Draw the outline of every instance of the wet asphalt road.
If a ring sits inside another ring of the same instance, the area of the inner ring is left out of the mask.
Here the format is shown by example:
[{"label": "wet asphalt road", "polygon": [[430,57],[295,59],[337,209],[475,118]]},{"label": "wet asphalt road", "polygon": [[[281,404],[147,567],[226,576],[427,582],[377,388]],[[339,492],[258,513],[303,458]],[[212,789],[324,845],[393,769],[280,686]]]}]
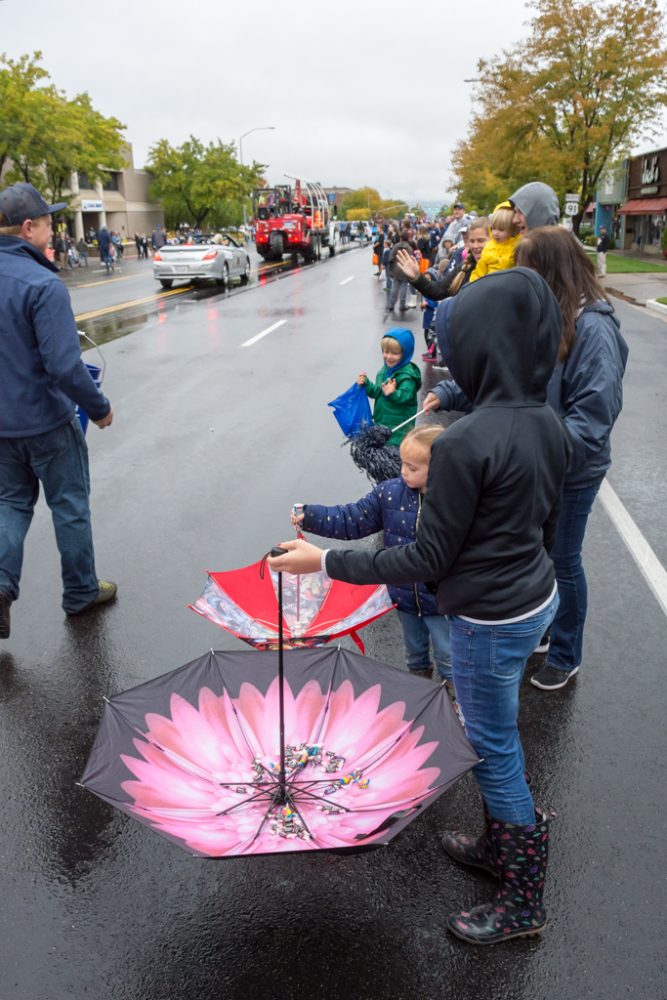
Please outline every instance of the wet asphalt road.
[{"label": "wet asphalt road", "polygon": [[[667,995],[663,925],[665,906],[665,616],[599,501],[591,518],[585,547],[591,596],[583,666],[578,679],[562,692],[549,695],[523,684],[522,734],[537,796],[556,810],[547,896],[550,925],[542,938],[476,951],[444,933],[445,916],[456,907],[483,902],[491,890],[485,875],[460,870],[443,857],[436,835],[449,824],[474,829],[480,812],[473,780],[467,778],[409,827],[389,848],[354,857],[315,855],[211,862],[194,859],[76,787],[95,733],[103,698],[185,663],[209,648],[238,649],[238,641],[186,609],[202,588],[205,571],[251,563],[277,540],[290,536],[288,513],[293,501],[343,502],[362,496],[369,484],[352,465],[325,402],[350,384],[359,369],[378,370],[383,311],[367,252],[354,252],[235,295],[182,296],[114,318],[133,332],[105,345],[106,387],[117,414],[110,430],[89,429],[97,570],[121,586],[117,604],[86,618],[67,620],[61,611],[58,558],[48,512],[41,502],[28,538],[21,599],[13,606],[12,637],[0,647],[0,771],[3,794],[0,890],[0,1000],[298,1000],[532,1000],[546,996],[559,1000],[659,1000]],[[614,434],[615,463],[608,480],[664,565],[667,559],[665,364],[667,323],[621,302],[618,308],[631,349],[624,412]],[[365,631],[368,654],[399,665],[401,645],[397,624],[386,618]],[[282,320],[281,326],[246,348],[241,344]],[[417,332],[421,319],[409,313],[409,323]]]}]

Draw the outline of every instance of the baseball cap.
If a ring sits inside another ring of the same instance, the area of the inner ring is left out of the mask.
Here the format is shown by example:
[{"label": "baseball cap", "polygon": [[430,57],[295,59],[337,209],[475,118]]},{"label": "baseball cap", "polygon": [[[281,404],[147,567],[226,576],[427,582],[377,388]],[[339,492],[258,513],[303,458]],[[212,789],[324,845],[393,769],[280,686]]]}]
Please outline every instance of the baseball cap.
[{"label": "baseball cap", "polygon": [[465,210],[465,207],[463,203],[459,202],[458,202],[454,204],[453,208],[456,209]]},{"label": "baseball cap", "polygon": [[37,218],[63,209],[67,203],[60,203],[49,205],[34,186],[28,183],[17,183],[0,192],[0,212],[4,214],[7,226],[19,226],[27,219]]}]

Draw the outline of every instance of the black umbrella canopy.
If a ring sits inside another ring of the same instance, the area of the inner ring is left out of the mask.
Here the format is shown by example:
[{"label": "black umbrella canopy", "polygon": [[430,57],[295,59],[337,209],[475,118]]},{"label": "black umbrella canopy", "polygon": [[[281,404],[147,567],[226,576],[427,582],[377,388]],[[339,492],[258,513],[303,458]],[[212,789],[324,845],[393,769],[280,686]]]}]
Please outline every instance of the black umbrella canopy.
[{"label": "black umbrella canopy", "polygon": [[278,663],[277,653],[252,651],[210,652],[178,669],[109,699],[81,783],[84,787],[195,855],[222,857],[324,849],[362,849],[386,844],[443,792],[478,762],[444,688],[338,646],[284,652],[284,776],[281,772]]}]

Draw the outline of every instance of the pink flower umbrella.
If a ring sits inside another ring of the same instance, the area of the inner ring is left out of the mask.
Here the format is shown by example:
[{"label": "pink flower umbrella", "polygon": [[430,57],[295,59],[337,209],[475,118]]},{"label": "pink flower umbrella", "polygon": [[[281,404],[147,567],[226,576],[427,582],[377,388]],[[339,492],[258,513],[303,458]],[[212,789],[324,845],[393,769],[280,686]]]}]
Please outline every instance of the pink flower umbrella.
[{"label": "pink flower umbrella", "polygon": [[281,685],[276,652],[210,652],[192,663],[109,700],[81,783],[105,800],[196,855],[219,857],[325,849],[365,848],[387,843],[411,820],[478,762],[442,685],[437,686],[347,650],[329,647],[284,651]]}]

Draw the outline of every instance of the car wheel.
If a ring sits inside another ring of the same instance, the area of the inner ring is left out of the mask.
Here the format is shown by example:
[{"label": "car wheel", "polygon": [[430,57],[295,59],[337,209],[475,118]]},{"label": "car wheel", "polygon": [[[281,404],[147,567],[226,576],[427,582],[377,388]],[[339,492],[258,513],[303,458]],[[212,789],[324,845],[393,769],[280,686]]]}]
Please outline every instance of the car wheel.
[{"label": "car wheel", "polygon": [[244,271],[240,278],[241,284],[245,285],[249,282],[251,270],[250,260],[247,256]]},{"label": "car wheel", "polygon": [[229,269],[227,263],[224,263],[223,266],[222,273],[220,278],[216,279],[216,283],[221,287],[226,288],[229,286]]},{"label": "car wheel", "polygon": [[171,288],[173,284],[173,280],[171,279],[159,279],[160,281],[161,286],[165,289],[169,289]]}]

